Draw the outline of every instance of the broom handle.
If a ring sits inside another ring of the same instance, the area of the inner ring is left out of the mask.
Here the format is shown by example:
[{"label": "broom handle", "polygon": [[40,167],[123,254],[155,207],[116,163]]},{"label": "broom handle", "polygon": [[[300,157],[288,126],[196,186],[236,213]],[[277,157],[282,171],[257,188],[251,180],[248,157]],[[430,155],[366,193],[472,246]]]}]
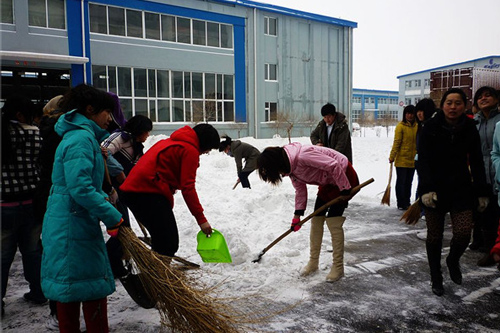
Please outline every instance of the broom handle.
[{"label": "broom handle", "polygon": [[392,178],[393,166],[393,162],[391,162],[390,165],[389,179],[388,183],[390,186]]},{"label": "broom handle", "polygon": [[[328,207],[343,201],[348,201],[355,195],[364,187],[375,181],[372,177],[370,179],[359,185],[353,188],[348,196],[341,196],[333,199],[316,210],[298,223],[299,226],[301,226],[306,222]],[[259,254],[259,258],[264,254],[276,244],[293,231],[290,228],[270,244]]]}]

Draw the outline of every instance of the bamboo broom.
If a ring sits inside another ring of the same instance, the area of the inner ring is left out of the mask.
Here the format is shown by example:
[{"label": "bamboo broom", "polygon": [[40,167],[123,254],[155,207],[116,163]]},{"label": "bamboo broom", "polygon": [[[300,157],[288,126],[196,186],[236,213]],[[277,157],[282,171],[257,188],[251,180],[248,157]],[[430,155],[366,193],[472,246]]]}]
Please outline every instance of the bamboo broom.
[{"label": "bamboo broom", "polygon": [[406,224],[411,225],[415,225],[419,220],[421,216],[421,213],[420,198],[416,201],[405,211],[400,219],[400,221],[404,221]]},{"label": "bamboo broom", "polygon": [[381,202],[382,205],[386,204],[386,205],[390,206],[390,202],[391,184],[393,168],[393,162],[391,162],[390,165],[389,179],[388,184],[385,191],[383,196]]}]

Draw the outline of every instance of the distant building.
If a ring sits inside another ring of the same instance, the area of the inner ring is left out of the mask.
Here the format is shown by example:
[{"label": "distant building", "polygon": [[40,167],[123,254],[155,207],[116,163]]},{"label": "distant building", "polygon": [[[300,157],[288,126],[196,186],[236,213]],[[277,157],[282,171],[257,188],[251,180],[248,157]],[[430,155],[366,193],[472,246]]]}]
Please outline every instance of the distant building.
[{"label": "distant building", "polygon": [[22,91],[33,99],[43,102],[77,84],[88,83],[118,95],[127,118],[140,113],[149,117],[154,121],[154,134],[169,134],[181,126],[210,121],[220,132],[234,137],[249,136],[264,138],[286,133],[286,129],[293,122],[293,135],[310,135],[311,127],[321,118],[320,107],[329,101],[339,109],[349,115],[352,87],[352,64],[353,30],[358,23],[247,0],[148,0],[64,0],[54,1],[2,0],[0,30],[2,69],[2,98],[13,92]]},{"label": "distant building", "polygon": [[351,119],[352,123],[365,124],[379,124],[385,121],[392,121],[397,122],[399,110],[398,103],[398,91],[378,90],[363,89],[353,88],[351,112]]},{"label": "distant building", "polygon": [[[399,80],[399,98],[403,105],[416,104],[423,98],[433,98],[438,106],[440,97],[445,90],[452,87],[458,87],[464,90],[470,99],[480,85],[492,85],[496,88],[500,88],[500,56],[490,56],[443,66],[403,75],[397,77]],[[399,111],[402,112],[402,106]]]}]

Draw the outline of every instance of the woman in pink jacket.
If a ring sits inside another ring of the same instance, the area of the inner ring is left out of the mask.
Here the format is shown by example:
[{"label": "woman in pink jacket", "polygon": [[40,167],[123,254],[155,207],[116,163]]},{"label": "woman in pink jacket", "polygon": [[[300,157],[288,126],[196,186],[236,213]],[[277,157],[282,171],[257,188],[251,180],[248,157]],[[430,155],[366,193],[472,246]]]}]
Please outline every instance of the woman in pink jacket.
[{"label": "woman in pink jacket", "polygon": [[[291,228],[294,232],[299,230],[300,216],[303,216],[307,205],[307,185],[319,185],[315,206],[315,210],[341,194],[348,194],[351,188],[359,184],[357,174],[346,157],[340,153],[332,149],[319,146],[305,145],[298,143],[292,143],[281,147],[268,147],[261,154],[258,160],[258,171],[261,179],[274,185],[278,185],[284,176],[289,176],[296,191],[295,200],[295,210]],[[311,222],[310,245],[310,260],[301,273],[302,276],[306,276],[318,270],[324,225],[325,221],[331,234],[333,251],[333,265],[326,279],[329,282],[334,282],[344,276],[343,254],[344,250],[344,233],[342,227],[345,219],[342,215],[348,203],[341,203],[329,207],[312,218]]]}]

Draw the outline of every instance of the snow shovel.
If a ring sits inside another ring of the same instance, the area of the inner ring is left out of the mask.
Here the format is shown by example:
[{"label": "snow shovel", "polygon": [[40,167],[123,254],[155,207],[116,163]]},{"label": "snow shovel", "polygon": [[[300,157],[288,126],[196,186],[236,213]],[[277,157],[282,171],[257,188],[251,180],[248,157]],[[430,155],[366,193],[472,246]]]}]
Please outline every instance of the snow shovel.
[{"label": "snow shovel", "polygon": [[[341,196],[334,199],[325,204],[303,219],[297,224],[301,226],[310,219],[315,216],[328,207],[334,204],[344,201],[348,201],[358,193],[360,189],[375,181],[371,177],[370,179],[361,184],[357,186],[353,187],[349,195],[345,196]],[[255,263],[259,262],[263,255],[276,244],[292,232],[290,228],[270,244],[259,253],[258,257],[254,260],[251,261]]]},{"label": "snow shovel", "polygon": [[212,234],[208,236],[201,231],[198,233],[197,238],[198,245],[197,246],[197,251],[200,255],[203,261],[207,263],[231,263],[232,259],[230,254],[225,240],[223,236],[220,232],[215,229],[212,229]]}]

